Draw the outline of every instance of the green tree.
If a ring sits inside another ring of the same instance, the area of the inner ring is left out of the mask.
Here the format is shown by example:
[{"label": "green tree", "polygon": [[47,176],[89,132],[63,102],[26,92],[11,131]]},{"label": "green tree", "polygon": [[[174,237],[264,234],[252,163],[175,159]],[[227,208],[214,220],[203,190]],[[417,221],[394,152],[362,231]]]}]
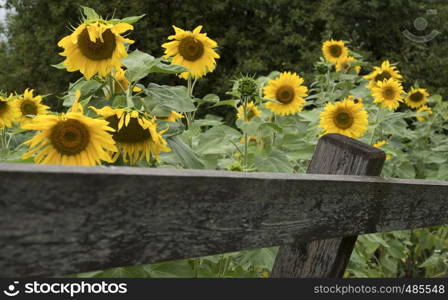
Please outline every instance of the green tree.
[{"label": "green tree", "polygon": [[[19,92],[29,87],[37,89],[39,93],[57,94],[80,75],[52,69],[49,65],[59,63],[62,59],[57,53],[61,51],[57,46],[57,42],[70,32],[69,25],[77,26],[79,19],[79,5],[92,6],[105,17],[147,14],[145,18],[139,22],[131,36],[137,42],[132,46],[160,57],[163,53],[161,45],[173,31],[171,25],[191,30],[199,24],[204,25],[204,30],[219,43],[220,58],[216,71],[199,82],[198,95],[213,92],[222,95],[231,87],[231,80],[241,73],[266,74],[273,70],[290,70],[298,72],[310,82],[314,62],[318,60],[322,41],[329,38],[344,39],[351,42],[351,49],[358,51],[369,59],[379,63],[386,58],[397,63],[405,76],[435,91],[446,93],[445,81],[448,76],[448,58],[445,54],[448,49],[447,27],[448,19],[448,5],[437,1],[409,0],[332,0],[312,1],[290,0],[237,0],[208,1],[204,0],[138,1],[111,0],[106,2],[98,0],[70,0],[61,2],[56,0],[6,0],[6,7],[14,9],[15,13],[7,18],[7,43],[0,52],[0,59],[3,63],[0,72],[0,89]],[[421,44],[408,40],[402,33],[407,29],[417,35],[425,35],[436,29],[442,33],[434,39]],[[414,19],[424,16],[429,22],[427,30],[420,32],[413,28]],[[181,80],[170,76],[160,76],[157,80],[164,83],[173,84]],[[428,9],[435,9],[438,14],[425,16]]]},{"label": "green tree", "polygon": [[[351,41],[353,49],[360,49],[366,60],[380,62],[385,59],[399,63],[399,68],[409,82],[419,81],[422,86],[429,87],[433,93],[438,92],[446,95],[447,91],[445,82],[448,77],[448,58],[445,53],[448,48],[448,3],[441,1],[385,0],[373,0],[365,1],[351,0],[347,1],[339,0],[328,0],[321,12],[328,16],[326,27],[327,37],[336,37]],[[406,37],[405,30],[417,37],[428,36],[427,43],[418,43]],[[427,22],[426,26],[416,29],[414,23],[419,18]],[[431,40],[430,35],[434,30],[440,33]]]}]

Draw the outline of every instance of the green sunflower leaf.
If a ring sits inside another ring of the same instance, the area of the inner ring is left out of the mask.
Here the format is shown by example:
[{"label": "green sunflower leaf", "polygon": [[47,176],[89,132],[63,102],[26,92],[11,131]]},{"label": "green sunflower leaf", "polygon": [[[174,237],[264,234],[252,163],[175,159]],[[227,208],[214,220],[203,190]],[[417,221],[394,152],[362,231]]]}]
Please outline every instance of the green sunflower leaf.
[{"label": "green sunflower leaf", "polygon": [[110,21],[112,24],[116,24],[123,23],[131,24],[131,25],[138,22],[139,21],[144,17],[146,16],[146,14],[142,14],[144,15],[136,16],[127,17],[123,19],[114,19]]},{"label": "green sunflower leaf", "polygon": [[203,156],[208,155],[220,155],[233,153],[235,149],[233,142],[237,142],[242,136],[240,132],[233,128],[226,125],[218,125],[206,131],[205,133],[201,134],[198,140],[198,145],[193,149]]},{"label": "green sunflower leaf", "polygon": [[[70,85],[69,89],[69,93],[63,97],[64,103],[63,101],[63,106],[68,107],[72,106],[74,102],[75,95],[77,90],[80,90],[81,94],[80,102],[81,102],[87,99],[91,99],[96,93],[99,90],[103,87],[103,84],[95,80],[90,80],[88,81],[83,78],[74,83]],[[88,103],[83,102],[86,106]]]},{"label": "green sunflower leaf", "polygon": [[112,101],[112,107],[122,107],[126,106],[126,96],[122,95],[118,95],[114,97]]},{"label": "green sunflower leaf", "polygon": [[218,103],[220,101],[220,97],[218,95],[214,94],[210,94],[206,95],[203,99],[202,98],[203,102],[212,103]]},{"label": "green sunflower leaf", "polygon": [[150,55],[146,53],[142,52],[138,50],[133,51],[130,55],[122,60],[123,64],[127,69],[126,73],[128,78],[132,82],[137,82],[145,77],[150,73],[152,68],[158,64],[159,64],[162,58],[157,58],[157,59]]},{"label": "green sunflower leaf", "polygon": [[254,162],[258,172],[264,172],[287,173],[293,173],[293,168],[290,163],[289,159],[287,155],[281,151],[277,150],[274,150],[269,153],[255,157]]},{"label": "green sunflower leaf", "polygon": [[415,178],[416,172],[414,165],[412,163],[405,161],[398,167],[396,171],[396,175],[400,178],[411,178],[411,179]]},{"label": "green sunflower leaf", "polygon": [[149,96],[149,100],[145,98],[145,101],[152,100],[157,102],[161,106],[179,112],[191,112],[195,110],[195,107],[192,100],[188,94],[187,88],[183,86],[173,86],[159,85],[154,83],[150,83],[150,85],[143,91]]},{"label": "green sunflower leaf", "polygon": [[62,63],[56,64],[51,65],[51,67],[61,70],[66,70],[66,66],[65,66],[64,62],[60,62]]},{"label": "green sunflower leaf", "polygon": [[221,121],[213,120],[202,119],[200,120],[195,120],[193,124],[196,126],[202,127],[213,126],[218,126],[222,124],[222,122]]},{"label": "green sunflower leaf", "polygon": [[204,169],[204,165],[199,156],[195,154],[187,144],[178,136],[174,136],[166,139],[170,147],[178,156],[182,164],[185,168],[194,169]]},{"label": "green sunflower leaf", "polygon": [[420,268],[424,268],[433,267],[439,265],[441,261],[440,255],[438,254],[434,254],[427,259],[421,264],[419,266]]},{"label": "green sunflower leaf", "polygon": [[150,69],[150,73],[154,73],[171,74],[178,74],[184,72],[188,72],[189,70],[183,66],[171,64],[167,64],[162,61],[163,58],[158,58],[160,61]]},{"label": "green sunflower leaf", "polygon": [[212,106],[211,108],[214,108],[222,106],[231,106],[235,108],[237,108],[237,106],[240,101],[241,100],[224,100],[226,101],[221,101]]},{"label": "green sunflower leaf", "polygon": [[364,98],[370,95],[370,92],[365,86],[361,85],[356,88],[351,90],[349,93],[350,94],[354,96],[356,98]]},{"label": "green sunflower leaf", "polygon": [[250,122],[246,122],[240,119],[239,118],[236,122],[236,126],[240,129],[242,130],[242,132],[250,136],[257,136],[257,131],[262,124],[258,122],[255,122],[254,120]]},{"label": "green sunflower leaf", "polygon": [[188,260],[180,260],[178,261],[174,261],[161,263],[148,266],[149,275],[153,278],[190,278],[194,277],[194,273],[192,268]]},{"label": "green sunflower leaf", "polygon": [[83,11],[83,13],[87,20],[97,20],[101,18],[99,14],[93,9],[85,6],[81,6],[81,8]]},{"label": "green sunflower leaf", "polygon": [[438,102],[442,101],[443,97],[442,96],[437,94],[438,95],[433,95],[430,97],[431,101]]}]

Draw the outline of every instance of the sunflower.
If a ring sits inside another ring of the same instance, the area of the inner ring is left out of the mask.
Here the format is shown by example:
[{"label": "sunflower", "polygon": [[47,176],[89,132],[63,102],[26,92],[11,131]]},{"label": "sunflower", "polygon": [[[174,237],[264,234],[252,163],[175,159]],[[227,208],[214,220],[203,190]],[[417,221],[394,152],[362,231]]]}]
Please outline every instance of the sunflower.
[{"label": "sunflower", "polygon": [[324,111],[320,113],[320,127],[324,129],[324,134],[331,133],[338,133],[353,138],[359,138],[363,136],[367,130],[368,124],[368,115],[362,103],[356,103],[348,98],[346,98],[341,102],[337,102],[334,104],[327,104]]},{"label": "sunflower", "polygon": [[388,142],[384,140],[380,141],[374,144],[373,146],[379,148],[380,148],[385,145],[389,143]]},{"label": "sunflower", "polygon": [[415,109],[420,107],[427,103],[428,101],[429,94],[426,89],[420,88],[418,89],[412,88],[410,92],[408,93],[406,98],[405,101],[408,106]]},{"label": "sunflower", "polygon": [[34,161],[39,164],[52,164],[90,166],[100,165],[102,161],[108,162],[112,162],[109,152],[118,151],[110,133],[113,129],[108,126],[108,122],[88,117],[83,114],[83,109],[78,100],[81,94],[77,92],[74,104],[71,109],[67,114],[57,115],[39,115],[33,119],[33,121],[26,124],[22,127],[25,129],[39,131],[34,137],[24,143],[30,147],[30,151],[23,155],[22,159],[27,159],[38,153],[34,158]]},{"label": "sunflower", "polygon": [[370,81],[369,82],[368,89],[372,89],[376,87],[378,82],[382,82],[386,79],[390,79],[392,78],[401,81],[403,77],[402,76],[399,72],[395,66],[391,66],[389,61],[387,60],[382,63],[381,67],[374,67],[374,71],[368,75],[367,74],[364,78]]},{"label": "sunflower", "polygon": [[178,113],[175,111],[171,111],[169,115],[166,117],[157,117],[158,121],[159,120],[170,122],[176,122],[177,120],[185,118],[182,114]]},{"label": "sunflower", "polygon": [[115,79],[114,87],[116,92],[126,91],[129,87],[129,82],[125,76],[125,70],[120,67],[117,70],[114,77]]},{"label": "sunflower", "polygon": [[183,30],[173,25],[176,34],[168,37],[168,40],[173,40],[173,41],[165,43],[161,46],[165,49],[165,58],[169,58],[172,57],[172,63],[189,69],[189,72],[183,72],[180,76],[187,80],[190,76],[195,79],[203,77],[206,73],[211,72],[215,69],[217,59],[221,57],[214,51],[218,44],[208,37],[206,33],[200,33],[202,26],[196,27],[193,32]]},{"label": "sunflower", "polygon": [[264,97],[275,100],[279,102],[269,102],[265,104],[266,108],[279,115],[290,115],[302,111],[305,101],[304,97],[308,96],[308,88],[302,85],[305,80],[295,73],[285,72],[280,74],[278,78],[274,80],[270,80],[268,84],[264,89]]},{"label": "sunflower", "polygon": [[6,128],[10,128],[12,127],[14,122],[18,121],[19,117],[20,117],[20,113],[16,106],[14,104],[12,95],[11,95],[7,98],[3,98],[5,97],[0,96],[0,130],[2,130]]},{"label": "sunflower", "polygon": [[[378,142],[372,145],[375,147],[378,148],[384,147],[383,146],[388,144],[388,142],[384,140]],[[386,154],[386,160],[390,160],[392,159],[392,155],[390,154]]]},{"label": "sunflower", "polygon": [[402,86],[400,82],[392,78],[382,81],[378,82],[376,87],[373,87],[372,94],[375,98],[374,103],[381,103],[381,106],[387,108],[391,111],[396,109],[399,107],[399,103],[403,101],[403,97],[404,91]]},{"label": "sunflower", "polygon": [[353,67],[348,64],[352,62],[357,62],[357,61],[354,57],[350,56],[344,58],[337,63],[335,67],[337,72],[339,72],[343,70],[347,72],[348,73],[354,71],[358,74],[360,73],[361,69],[361,67],[359,66],[355,66]]},{"label": "sunflower", "polygon": [[64,64],[69,72],[80,71],[88,80],[96,74],[103,78],[110,73],[114,67],[117,70],[122,66],[121,59],[127,57],[127,53],[125,43],[131,44],[135,42],[120,35],[134,28],[132,25],[126,23],[110,24],[102,21],[98,21],[90,24],[82,24],[77,27],[72,34],[61,39],[57,45],[65,49],[60,55],[66,57]]},{"label": "sunflower", "polygon": [[417,113],[426,113],[424,112],[428,113],[422,116],[417,116],[417,121],[421,122],[425,121],[427,117],[433,113],[432,109],[426,105],[425,105],[421,107],[417,110]]},{"label": "sunflower", "polygon": [[169,152],[172,150],[167,146],[167,142],[163,139],[162,134],[166,131],[157,132],[157,124],[155,120],[151,119],[135,110],[129,111],[122,109],[115,109],[108,106],[101,109],[91,108],[107,122],[115,131],[112,136],[117,144],[118,150],[113,156],[114,162],[122,153],[123,161],[135,165],[138,161],[144,157],[149,164],[151,155],[159,162],[160,151]]},{"label": "sunflower", "polygon": [[35,117],[40,115],[44,115],[48,114],[49,107],[45,105],[41,104],[42,96],[33,96],[33,90],[26,89],[23,95],[15,100],[14,104],[20,112],[19,121],[22,126],[30,122]]},{"label": "sunflower", "polygon": [[[256,137],[248,136],[247,139],[248,137],[248,142],[251,143],[255,143],[262,142],[261,139],[260,139]],[[245,143],[245,138],[243,138],[245,137],[241,138],[239,142],[241,143]]]},{"label": "sunflower", "polygon": [[326,60],[331,63],[336,64],[346,59],[349,54],[348,48],[345,45],[343,41],[336,41],[332,39],[333,40],[325,41],[322,47],[323,54]]},{"label": "sunflower", "polygon": [[[247,105],[247,120],[245,121],[250,122],[254,117],[258,117],[261,116],[261,112],[256,106],[254,102],[249,102]],[[244,107],[243,105],[242,105],[238,107],[238,109],[237,118],[241,120],[245,120]]]},{"label": "sunflower", "polygon": [[[126,91],[129,87],[129,82],[126,77],[126,71],[120,67],[120,68],[117,69],[114,76],[115,80],[114,85],[115,92],[119,92]],[[133,88],[133,92],[140,92],[143,90],[142,89],[136,86]]]}]

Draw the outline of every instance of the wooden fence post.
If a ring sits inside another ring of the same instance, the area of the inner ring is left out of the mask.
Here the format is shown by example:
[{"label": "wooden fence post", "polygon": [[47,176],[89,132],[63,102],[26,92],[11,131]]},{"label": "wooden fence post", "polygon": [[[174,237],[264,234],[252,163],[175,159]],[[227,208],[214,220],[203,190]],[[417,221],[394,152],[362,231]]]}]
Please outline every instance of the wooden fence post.
[{"label": "wooden fence post", "polygon": [[[281,246],[272,271],[271,277],[276,278],[305,278],[309,277],[324,278],[342,278],[358,236],[351,237],[336,238],[305,243],[298,242],[290,245]],[[385,159],[385,153],[379,149],[350,138],[337,134],[329,134],[322,137],[319,141],[308,169],[307,174],[326,174],[349,175],[380,176]]]}]

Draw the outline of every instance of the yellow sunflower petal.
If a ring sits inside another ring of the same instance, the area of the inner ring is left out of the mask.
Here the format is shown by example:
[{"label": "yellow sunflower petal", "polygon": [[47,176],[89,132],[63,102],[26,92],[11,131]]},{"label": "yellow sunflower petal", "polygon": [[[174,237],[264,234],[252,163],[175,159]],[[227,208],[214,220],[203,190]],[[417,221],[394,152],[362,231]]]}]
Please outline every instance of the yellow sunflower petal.
[{"label": "yellow sunflower petal", "polygon": [[172,63],[174,64],[183,66],[189,70],[189,72],[184,72],[179,76],[182,78],[187,79],[191,77],[195,79],[203,77],[208,73],[214,71],[216,64],[216,59],[219,59],[219,55],[214,51],[218,44],[208,37],[206,33],[200,33],[202,26],[197,26],[193,32],[185,31],[173,25],[176,34],[168,37],[170,41],[161,45],[165,49],[164,54],[164,58],[172,58]]},{"label": "yellow sunflower petal", "polygon": [[97,22],[87,25],[83,24],[79,25],[71,35],[61,39],[58,45],[65,50],[59,54],[66,57],[64,63],[69,72],[80,71],[88,80],[97,74],[101,77],[104,77],[111,73],[113,67],[122,66],[121,59],[127,56],[124,44],[127,40],[123,38],[120,34],[126,31],[134,29],[131,25],[121,23],[113,26]]},{"label": "yellow sunflower petal", "polygon": [[304,79],[295,73],[287,72],[282,73],[274,80],[269,81],[268,85],[264,89],[264,96],[266,98],[278,101],[279,102],[267,102],[264,106],[274,113],[280,115],[290,115],[302,111],[305,101],[304,97],[306,97],[308,92],[308,88],[302,85]]},{"label": "yellow sunflower petal", "polygon": [[362,104],[363,103],[356,103],[348,98],[346,98],[341,102],[337,102],[334,104],[328,103],[320,116],[320,126],[323,130],[324,134],[331,133],[336,133],[345,135],[352,138],[360,138],[366,133],[368,126],[368,115]]}]

